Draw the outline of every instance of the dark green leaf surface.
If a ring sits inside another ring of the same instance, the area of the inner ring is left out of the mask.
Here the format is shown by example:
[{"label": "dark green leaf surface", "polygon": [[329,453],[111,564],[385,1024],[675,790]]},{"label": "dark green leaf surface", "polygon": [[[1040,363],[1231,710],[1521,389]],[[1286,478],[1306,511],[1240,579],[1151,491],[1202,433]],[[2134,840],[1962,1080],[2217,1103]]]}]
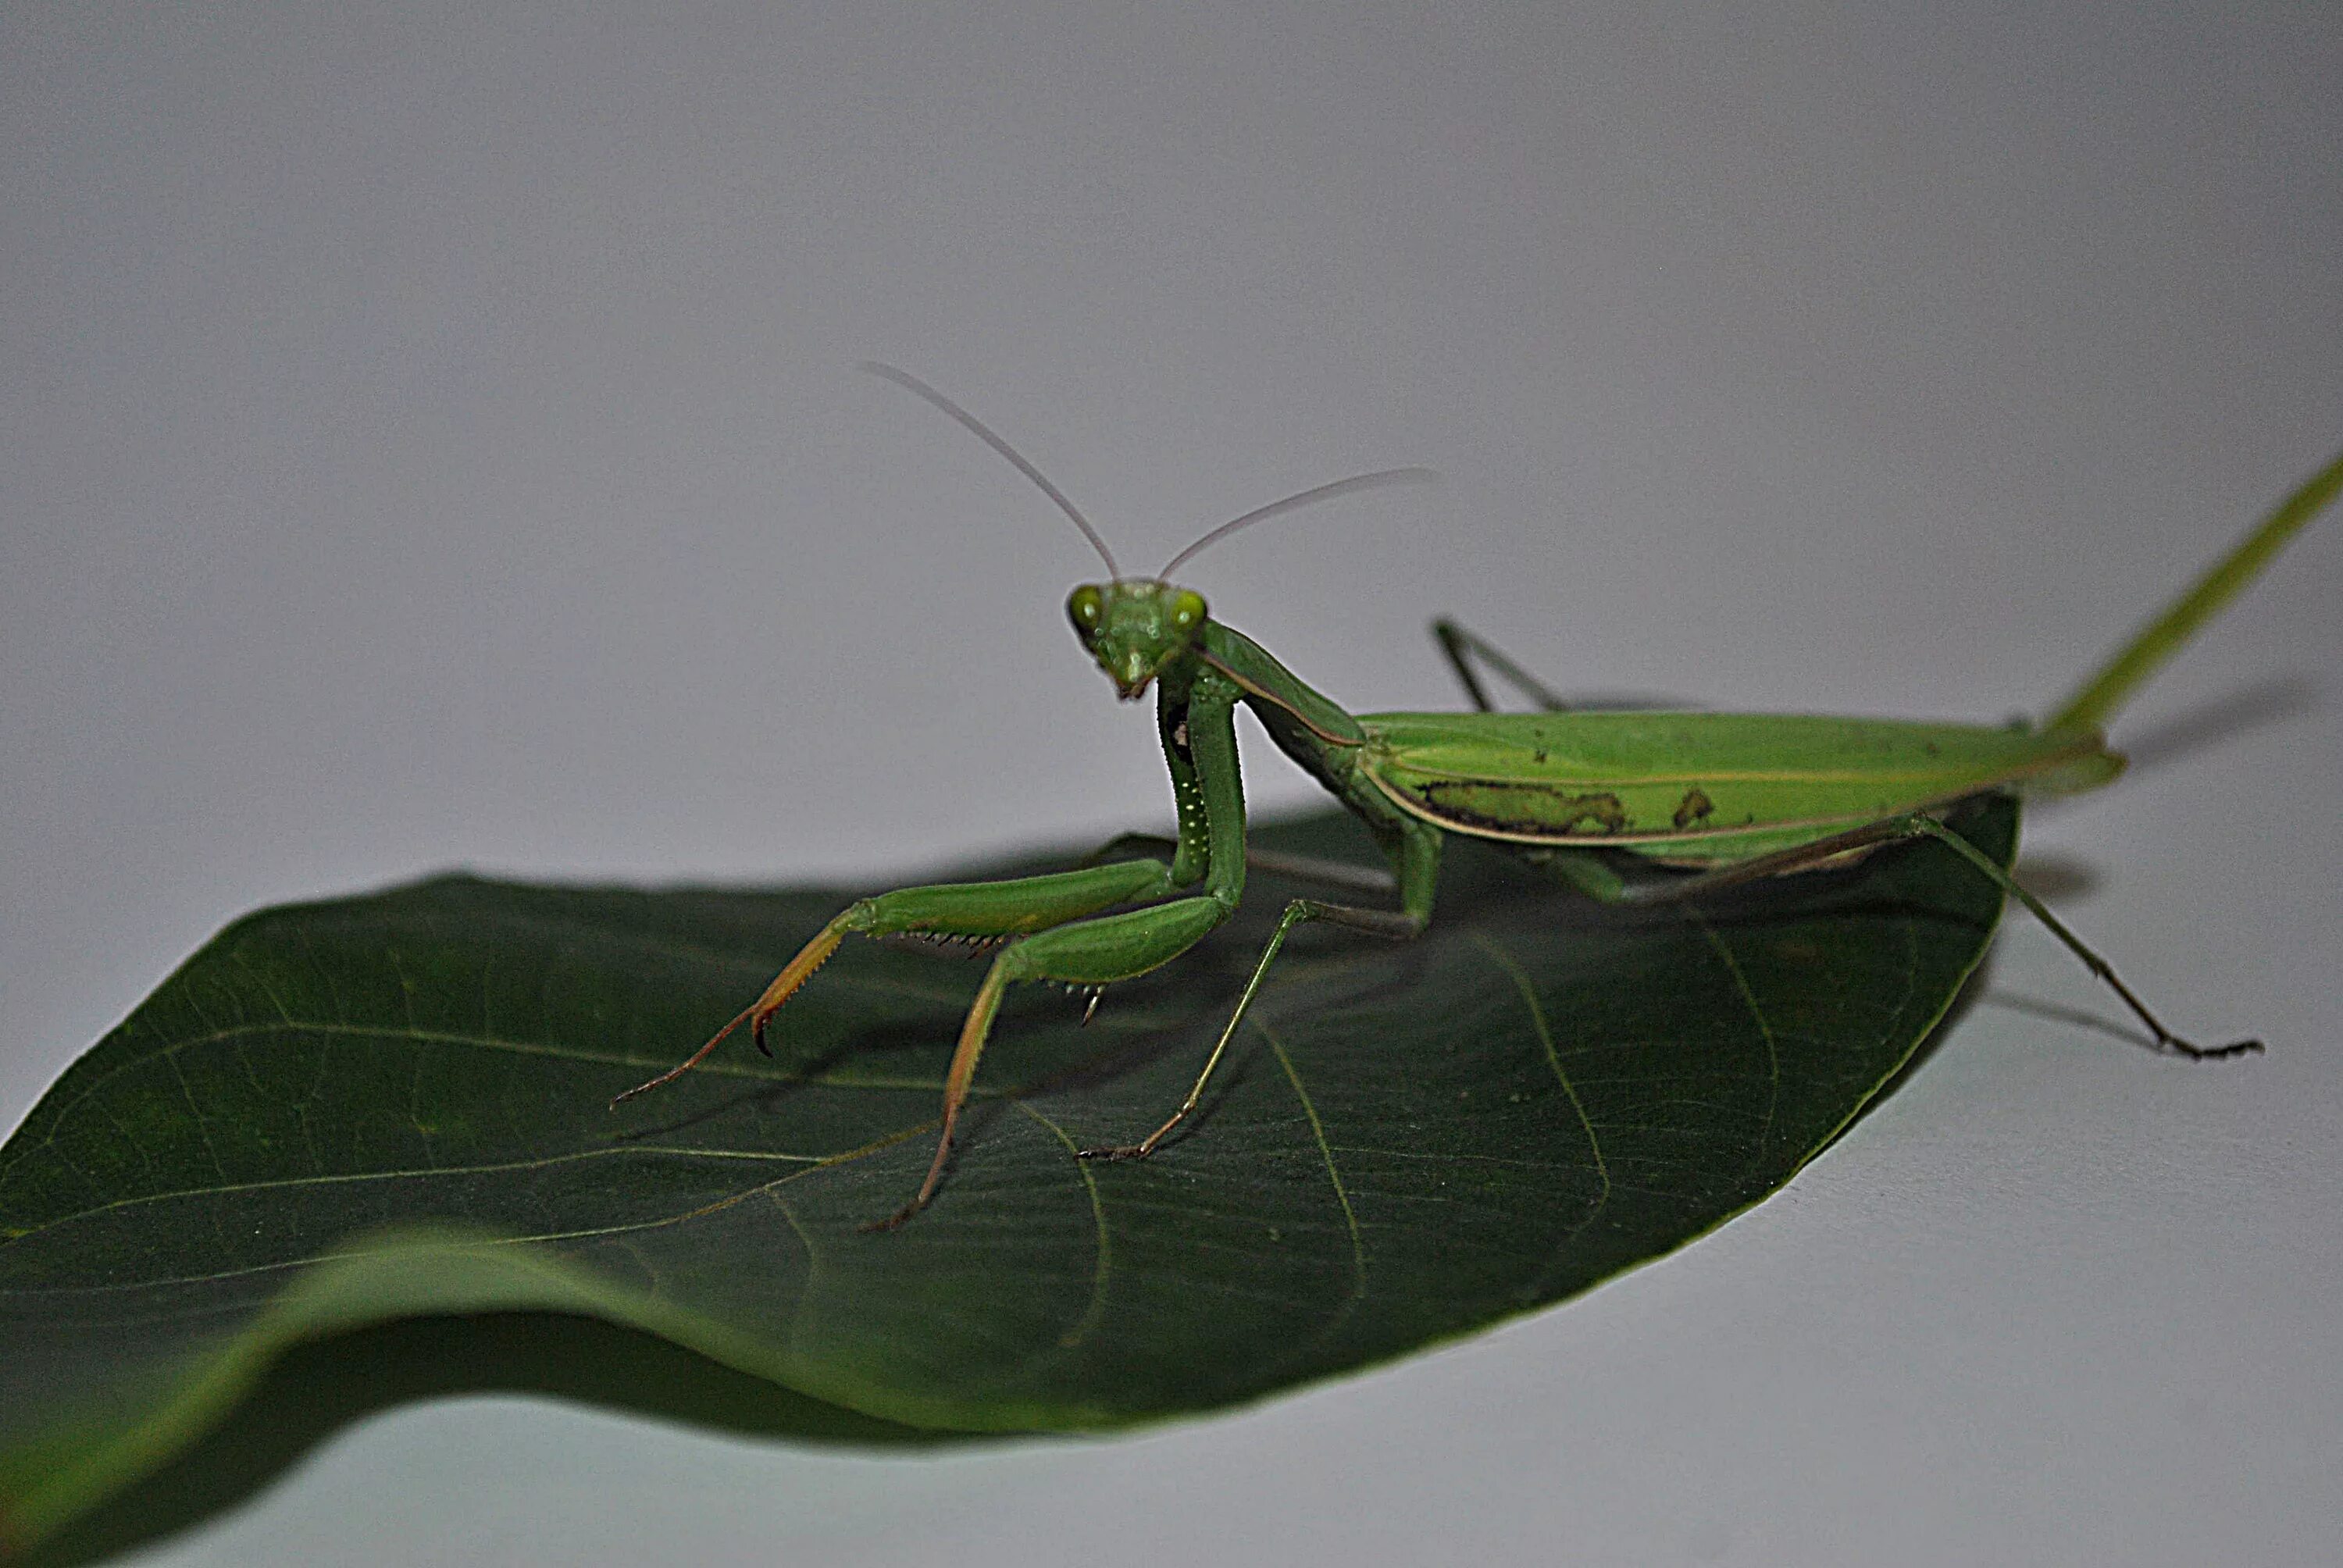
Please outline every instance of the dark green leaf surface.
[{"label": "dark green leaf surface", "polygon": [[[1999,895],[1941,847],[1921,843],[1689,910],[1605,911],[1475,845],[1456,845],[1432,935],[1403,947],[1309,927],[1296,936],[1193,1128],[1143,1164],[1082,1165],[1072,1149],[1143,1133],[1181,1099],[1289,886],[1258,876],[1238,922],[1158,976],[1112,990],[1087,1029],[1078,1001],[1033,987],[1004,1011],[959,1153],[932,1209],[899,1232],[861,1232],[914,1191],[930,1153],[944,1060],[982,963],[864,943],[845,950],[782,1014],[774,1062],[739,1043],[676,1086],[611,1111],[608,1097],[681,1056],[740,1006],[850,890],[642,892],[442,879],[363,899],[267,910],[230,926],[65,1074],[0,1152],[0,1530],[33,1540],[195,1440],[296,1343],[393,1318],[516,1309],[581,1313],[649,1331],[791,1391],[769,1427],[838,1441],[923,1428],[970,1432],[1107,1427],[1228,1404],[1397,1354],[1570,1295],[1685,1242],[1780,1186],[1910,1057],[1979,959]],[[1275,848],[1359,856],[1364,839],[1334,816],[1264,830]],[[2004,860],[2015,844],[2016,808],[1996,804],[1963,829]]]}]

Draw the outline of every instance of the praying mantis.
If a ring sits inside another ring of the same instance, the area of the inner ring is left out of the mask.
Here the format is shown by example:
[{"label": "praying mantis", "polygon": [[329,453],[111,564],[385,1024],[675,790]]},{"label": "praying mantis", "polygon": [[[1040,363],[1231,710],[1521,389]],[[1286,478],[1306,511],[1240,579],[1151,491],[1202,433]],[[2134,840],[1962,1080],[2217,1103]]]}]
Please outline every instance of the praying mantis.
[{"label": "praying mantis", "polygon": [[[1443,846],[1451,834],[1495,842],[1604,903],[1680,901],[1755,880],[1845,864],[1900,839],[1938,840],[2032,914],[2125,1003],[2165,1051],[2198,1060],[2260,1051],[2258,1040],[2200,1047],[2168,1029],[2106,961],[2002,868],[1941,821],[1948,810],[1984,794],[2073,794],[2109,784],[2126,765],[2103,737],[2103,722],[2343,490],[2343,455],[2316,474],[2124,645],[2040,725],[1992,726],[1803,715],[1572,708],[1478,636],[1444,618],[1433,628],[1474,710],[1351,714],[1222,621],[1172,575],[1199,551],[1242,528],[1337,495],[1431,477],[1425,469],[1390,469],[1324,484],[1252,510],[1202,535],[1152,577],[1125,576],[1097,530],[1062,491],[1001,437],[928,383],[893,367],[864,365],[940,408],[1026,476],[1073,522],[1107,566],[1108,580],[1077,586],[1065,605],[1075,635],[1126,702],[1155,690],[1157,727],[1174,795],[1176,839],[1121,839],[1091,862],[1065,871],[993,881],[913,886],[855,900],[809,940],[757,999],[678,1066],[614,1098],[613,1105],[674,1081],[747,1021],[760,1050],[771,1019],[850,936],[925,936],[998,944],[950,1059],[935,1156],[912,1200],[868,1229],[897,1228],[929,1205],[943,1179],[959,1121],[1007,987],[1026,980],[1093,990],[1168,965],[1233,915],[1252,864],[1342,887],[1385,890],[1395,909],[1298,897],[1288,901],[1189,1094],[1139,1142],[1081,1149],[1081,1160],[1143,1160],[1193,1112],[1292,930],[1314,920],[1390,940],[1416,937],[1433,920]],[[1276,746],[1362,821],[1391,866],[1388,881],[1359,867],[1248,853],[1233,714],[1250,708]],[[1537,711],[1495,712],[1482,670],[1521,690]],[[1102,857],[1132,841],[1163,845],[1170,856]]]}]

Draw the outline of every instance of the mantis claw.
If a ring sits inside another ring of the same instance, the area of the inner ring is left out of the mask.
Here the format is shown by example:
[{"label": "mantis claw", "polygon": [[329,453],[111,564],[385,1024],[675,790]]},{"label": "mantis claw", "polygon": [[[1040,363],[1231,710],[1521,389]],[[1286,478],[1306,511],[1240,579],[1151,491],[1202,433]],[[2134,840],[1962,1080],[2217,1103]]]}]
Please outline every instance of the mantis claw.
[{"label": "mantis claw", "polygon": [[917,1214],[924,1206],[924,1201],[914,1201],[887,1218],[864,1223],[857,1227],[858,1233],[883,1233],[899,1229]]},{"label": "mantis claw", "polygon": [[860,905],[835,919],[803,947],[753,1005],[730,1020],[694,1053],[672,1069],[611,1098],[612,1107],[675,1081],[704,1060],[744,1021],[749,1022],[756,1047],[769,1059],[774,1055],[766,1040],[767,1022],[784,1002],[837,949],[857,915]]},{"label": "mantis claw", "polygon": [[2221,1060],[2246,1055],[2265,1053],[2265,1044],[2258,1038],[2242,1039],[2216,1048],[2199,1047],[2174,1037],[2167,1040],[2165,1043],[2177,1053],[2191,1060]]}]

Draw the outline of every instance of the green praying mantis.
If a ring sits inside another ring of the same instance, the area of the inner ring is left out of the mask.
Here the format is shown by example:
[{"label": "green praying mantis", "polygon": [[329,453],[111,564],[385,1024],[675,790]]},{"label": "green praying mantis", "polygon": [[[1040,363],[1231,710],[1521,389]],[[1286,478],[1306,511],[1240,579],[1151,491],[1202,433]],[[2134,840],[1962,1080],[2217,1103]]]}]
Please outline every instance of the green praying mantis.
[{"label": "green praying mantis", "polygon": [[[2258,1040],[2203,1048],[2171,1031],[2097,954],[1994,861],[1940,820],[1950,809],[1984,794],[2072,794],[2109,784],[2126,765],[2103,737],[2103,721],[2343,489],[2343,456],[2318,472],[2141,630],[2038,727],[1570,707],[1494,648],[1447,619],[1433,629],[1475,710],[1352,714],[1302,681],[1255,642],[1219,620],[1171,575],[1203,548],[1263,519],[1365,487],[1430,478],[1423,469],[1392,469],[1324,484],[1256,509],[1205,533],[1152,577],[1124,576],[1098,532],[1060,488],[992,429],[927,383],[890,366],[864,365],[946,413],[1025,475],[1075,524],[1106,564],[1109,580],[1076,587],[1066,604],[1075,634],[1126,702],[1156,689],[1157,726],[1175,798],[1176,839],[1121,839],[1077,869],[996,881],[910,887],[855,900],[809,940],[754,1001],[679,1065],[615,1098],[613,1105],[672,1081],[700,1062],[745,1020],[760,1050],[771,1018],[850,936],[906,935],[999,943],[960,1030],[946,1075],[940,1136],[927,1175],[909,1204],[870,1229],[898,1227],[929,1205],[943,1177],[962,1110],[1006,988],[1025,980],[1095,990],[1165,966],[1230,919],[1243,897],[1248,863],[1335,885],[1395,893],[1396,909],[1296,897],[1283,910],[1188,1095],[1139,1142],[1080,1150],[1082,1160],[1145,1159],[1192,1113],[1292,929],[1317,920],[1387,940],[1416,937],[1433,918],[1443,846],[1450,834],[1496,842],[1605,903],[1680,901],[1754,880],[1845,864],[1899,839],[1936,839],[2029,910],[2126,1004],[2166,1051],[2199,1060],[2260,1050]],[[1390,879],[1356,867],[1248,853],[1233,714],[1250,707],[1277,747],[1358,817],[1390,863]],[[1537,712],[1495,712],[1480,670],[1495,673],[1537,705]],[[1170,855],[1102,858],[1134,840],[1170,849]]]}]

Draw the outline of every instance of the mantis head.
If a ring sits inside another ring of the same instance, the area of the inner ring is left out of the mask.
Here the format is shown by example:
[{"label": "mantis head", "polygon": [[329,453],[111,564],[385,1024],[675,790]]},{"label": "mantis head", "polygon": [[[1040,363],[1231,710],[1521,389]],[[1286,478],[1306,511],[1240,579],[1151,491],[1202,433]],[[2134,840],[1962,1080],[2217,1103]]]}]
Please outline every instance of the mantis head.
[{"label": "mantis head", "polygon": [[1139,699],[1164,668],[1197,645],[1209,615],[1204,599],[1193,591],[1157,579],[1119,578],[1107,583],[1079,586],[1068,598],[1067,611],[1077,635],[1126,701]]}]

